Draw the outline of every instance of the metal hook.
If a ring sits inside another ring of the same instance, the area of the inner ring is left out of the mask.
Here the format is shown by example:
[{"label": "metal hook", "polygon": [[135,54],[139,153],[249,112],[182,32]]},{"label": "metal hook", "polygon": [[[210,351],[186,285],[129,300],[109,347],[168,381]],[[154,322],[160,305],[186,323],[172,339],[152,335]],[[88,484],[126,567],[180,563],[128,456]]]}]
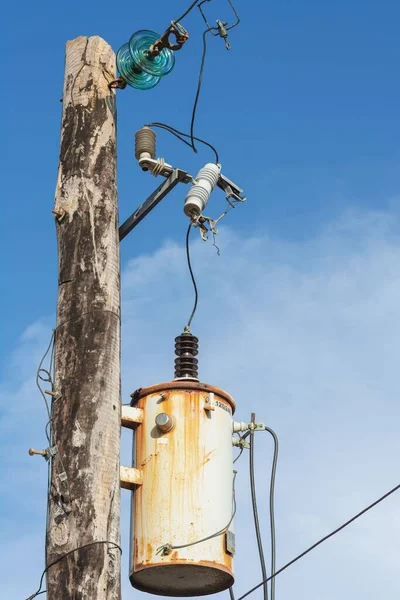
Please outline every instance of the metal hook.
[{"label": "metal hook", "polygon": [[240,22],[240,18],[231,0],[228,0],[229,3],[235,16],[236,20],[233,24],[228,26],[228,22],[222,22],[219,18],[216,22],[218,27],[216,32],[214,33],[216,27],[211,27],[203,11],[202,6],[205,3],[211,0],[202,0],[198,5],[198,7],[205,23],[206,23],[208,29],[213,36],[219,36],[223,38],[225,42],[226,49],[229,50],[231,49],[231,45],[227,39],[228,35],[227,32],[237,26]]},{"label": "metal hook", "polygon": [[225,42],[226,49],[229,50],[231,49],[231,45],[228,40],[228,35],[227,30],[225,26],[227,25],[227,22],[223,22],[217,19],[218,31],[219,36],[223,38]]}]

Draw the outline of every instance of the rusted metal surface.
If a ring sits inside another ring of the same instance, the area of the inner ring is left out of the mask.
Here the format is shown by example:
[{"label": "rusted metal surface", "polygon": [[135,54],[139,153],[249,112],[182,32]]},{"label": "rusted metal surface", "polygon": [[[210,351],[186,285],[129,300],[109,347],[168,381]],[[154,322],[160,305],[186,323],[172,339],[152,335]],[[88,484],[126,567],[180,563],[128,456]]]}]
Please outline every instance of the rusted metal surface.
[{"label": "rusted metal surface", "polygon": [[119,77],[117,78],[112,80],[109,84],[109,89],[125,89],[127,84],[125,80],[121,77]]},{"label": "rusted metal surface", "polygon": [[198,563],[181,560],[175,560],[174,563],[166,564],[161,563],[143,566],[140,571],[135,572],[135,580],[134,587],[142,591],[158,595],[181,597],[201,596],[215,593],[227,589],[233,585],[234,581],[230,570],[221,565],[217,565],[212,562],[203,561]]},{"label": "rusted metal surface", "polygon": [[[158,56],[163,48],[166,48],[175,51],[180,50],[184,44],[189,38],[188,32],[178,23],[171,22],[170,26],[155,43],[151,46],[147,52],[149,57],[153,57]],[[175,37],[175,44],[170,39],[171,35]]]},{"label": "rusted metal surface", "polygon": [[[141,389],[135,396],[137,407],[143,409],[143,423],[135,431],[135,467],[143,471],[143,485],[133,494],[133,537],[131,547],[131,561],[130,578],[133,586],[147,592],[170,596],[192,596],[209,594],[224,590],[233,584],[233,558],[226,550],[225,534],[193,544],[226,528],[232,514],[232,413],[235,405],[228,393],[206,384],[179,381]],[[164,434],[156,424],[156,416],[165,413],[174,419],[174,428]],[[167,555],[160,554],[160,547],[166,544],[183,547],[174,549]],[[210,392],[214,394],[215,411],[206,410]]]},{"label": "rusted metal surface", "polygon": [[232,416],[235,412],[236,407],[235,402],[231,395],[225,391],[215,386],[200,382],[192,381],[173,381],[153,385],[146,388],[140,388],[131,394],[132,401],[130,405],[135,406],[142,397],[156,393],[165,392],[166,397],[169,390],[178,390],[201,391],[209,393],[213,393],[228,402],[232,410]]},{"label": "rusted metal surface", "polygon": [[127,406],[122,405],[121,410],[121,426],[127,428],[132,429],[136,429],[138,425],[143,422],[143,410],[135,407]]}]

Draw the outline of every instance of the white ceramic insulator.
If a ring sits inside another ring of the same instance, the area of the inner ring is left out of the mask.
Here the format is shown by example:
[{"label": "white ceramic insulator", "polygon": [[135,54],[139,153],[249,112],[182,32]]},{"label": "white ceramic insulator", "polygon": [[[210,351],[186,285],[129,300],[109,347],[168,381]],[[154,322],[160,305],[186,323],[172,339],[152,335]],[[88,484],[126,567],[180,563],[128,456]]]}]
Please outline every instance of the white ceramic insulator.
[{"label": "white ceramic insulator", "polygon": [[250,425],[244,422],[235,422],[235,420],[232,424],[232,429],[233,433],[243,432],[248,430]]},{"label": "white ceramic insulator", "polygon": [[220,166],[212,163],[207,163],[198,173],[194,183],[188,192],[185,199],[184,211],[186,215],[192,218],[196,218],[201,214],[205,207],[212,191],[217,184],[220,173]]}]

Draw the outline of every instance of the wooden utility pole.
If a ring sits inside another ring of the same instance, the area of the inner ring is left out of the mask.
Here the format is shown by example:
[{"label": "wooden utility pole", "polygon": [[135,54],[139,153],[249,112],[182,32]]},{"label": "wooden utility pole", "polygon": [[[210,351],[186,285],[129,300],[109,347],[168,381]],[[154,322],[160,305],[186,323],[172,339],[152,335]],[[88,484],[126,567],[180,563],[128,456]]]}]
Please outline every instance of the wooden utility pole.
[{"label": "wooden utility pole", "polygon": [[53,397],[53,444],[57,451],[53,460],[47,531],[47,599],[52,600],[116,600],[120,598],[120,530],[119,526],[120,496],[119,456],[120,442],[120,279],[116,171],[116,131],[115,96],[108,84],[115,76],[115,54],[106,42],[97,36],[89,38],[81,37],[67,43],[63,103],[60,158],[54,210],[56,216],[59,260],[59,278],[57,320],[55,339],[55,377]]}]

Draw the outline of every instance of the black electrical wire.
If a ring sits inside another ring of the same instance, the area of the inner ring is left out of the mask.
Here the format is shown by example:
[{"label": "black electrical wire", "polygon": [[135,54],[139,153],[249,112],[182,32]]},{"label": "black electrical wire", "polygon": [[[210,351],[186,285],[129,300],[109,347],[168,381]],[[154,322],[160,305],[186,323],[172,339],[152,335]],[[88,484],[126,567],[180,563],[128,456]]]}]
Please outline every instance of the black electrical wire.
[{"label": "black electrical wire", "polygon": [[[278,454],[279,447],[278,438],[275,432],[270,428],[266,426],[265,431],[269,432],[273,438],[274,442],[274,452],[272,466],[271,470],[270,487],[269,497],[270,519],[271,549],[271,575],[274,575],[276,566],[276,545],[275,522],[274,497],[275,497],[275,484]],[[275,576],[271,580],[271,600],[275,600]]]},{"label": "black electrical wire", "polygon": [[[278,438],[275,432],[269,427],[265,426],[265,430],[273,436],[274,444],[274,452],[271,471],[269,494],[270,529],[271,537],[271,575],[274,574],[276,566],[276,544],[275,521],[274,499],[275,497],[275,484],[277,465],[279,445]],[[271,600],[275,600],[275,578],[272,576],[271,583]],[[252,431],[248,430],[240,439],[245,440],[249,435],[252,436]],[[236,460],[241,456],[240,455],[234,460]],[[250,447],[250,453],[251,451],[251,445]]]},{"label": "black electrical wire", "polygon": [[242,600],[269,581],[276,577],[279,574],[313,550],[321,544],[342,530],[388,497],[400,489],[400,484],[399,484],[388,492],[358,513],[350,519],[327,535],[322,538],[282,567],[269,577],[255,586],[237,599]]},{"label": "black electrical wire", "polygon": [[44,576],[45,576],[49,569],[63,560],[70,555],[78,551],[91,546],[98,544],[111,544],[114,548],[119,549],[122,555],[122,550],[120,546],[116,543],[108,540],[101,540],[99,541],[93,541],[73,549],[67,552],[50,563],[46,567],[43,571],[40,579],[39,586],[38,590],[33,594],[25,600],[32,600],[39,595],[45,592],[45,590],[41,590],[43,583]]},{"label": "black electrical wire", "polygon": [[177,23],[180,21],[190,13],[193,8],[195,8],[195,7],[199,1],[200,0],[195,0],[178,19],[174,20],[173,23]]},{"label": "black electrical wire", "polygon": [[268,600],[268,586],[267,582],[268,580],[265,561],[258,515],[257,502],[255,484],[254,461],[254,431],[250,431],[250,436],[249,460],[250,468],[250,484],[252,504],[256,537],[263,580],[263,594],[264,600]]},{"label": "black electrical wire", "polygon": [[[51,409],[45,394],[40,384],[40,381],[52,383],[51,374],[48,370],[41,367],[50,351],[50,371],[52,365],[53,359],[54,331],[53,331],[47,348],[43,356],[40,361],[37,371],[36,376],[36,384],[45,403],[46,409],[48,416],[49,420],[51,420]],[[47,438],[50,445],[50,436],[46,432]]]},{"label": "black electrical wire", "polygon": [[[181,137],[182,136],[191,139],[191,135],[180,131],[173,127],[163,123],[157,122],[153,122],[146,125],[148,127],[157,127],[166,130],[192,149],[193,149],[193,145]],[[194,136],[193,139],[203,144],[208,147],[214,152],[215,156],[215,163],[218,164],[219,162],[219,154],[215,147],[210,143],[200,138]]]},{"label": "black electrical wire", "polygon": [[233,465],[234,464],[238,461],[241,456],[243,452],[243,447],[242,447],[239,452],[239,453],[233,461]]},{"label": "black electrical wire", "polygon": [[190,330],[191,323],[195,314],[197,308],[198,300],[198,291],[191,264],[189,240],[192,223],[190,223],[187,230],[186,239],[186,253],[188,266],[192,281],[195,295],[195,299],[193,309],[189,319],[186,327]]},{"label": "black electrical wire", "polygon": [[231,586],[229,589],[230,598],[231,600],[235,600],[234,591],[233,593],[233,589]]},{"label": "black electrical wire", "polygon": [[206,40],[206,35],[211,31],[218,31],[218,29],[212,26],[203,32],[203,51],[200,66],[197,89],[193,106],[192,113],[190,129],[191,144],[194,151],[197,152],[194,142],[194,126],[196,115],[197,107],[199,99],[202,83],[204,67],[207,49]]}]

